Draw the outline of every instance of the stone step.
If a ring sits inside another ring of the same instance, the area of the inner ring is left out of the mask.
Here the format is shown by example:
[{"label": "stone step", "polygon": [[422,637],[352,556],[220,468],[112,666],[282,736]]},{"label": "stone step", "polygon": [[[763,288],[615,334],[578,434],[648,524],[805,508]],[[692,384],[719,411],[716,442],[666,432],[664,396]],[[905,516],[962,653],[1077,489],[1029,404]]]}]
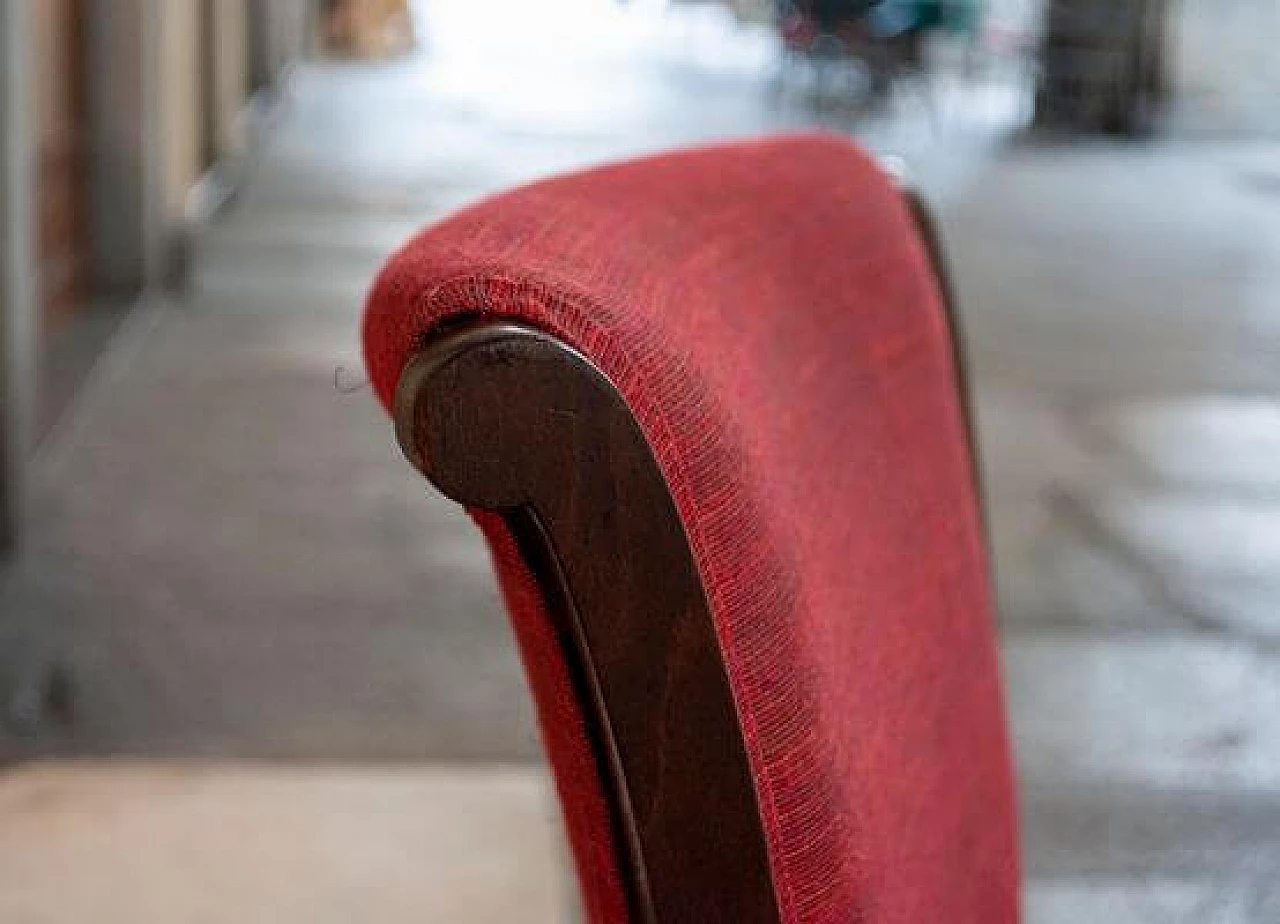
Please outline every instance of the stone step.
[{"label": "stone step", "polygon": [[[569,921],[570,889],[555,808],[544,769],[536,765],[277,766],[188,762],[179,764],[42,764],[0,776],[0,921],[156,924],[177,920],[293,924],[374,920],[390,924],[426,921],[559,923]],[[1129,784],[1062,782],[1027,794],[1027,924],[1275,924],[1278,898],[1274,837],[1280,810],[1263,794],[1158,791]]]}]

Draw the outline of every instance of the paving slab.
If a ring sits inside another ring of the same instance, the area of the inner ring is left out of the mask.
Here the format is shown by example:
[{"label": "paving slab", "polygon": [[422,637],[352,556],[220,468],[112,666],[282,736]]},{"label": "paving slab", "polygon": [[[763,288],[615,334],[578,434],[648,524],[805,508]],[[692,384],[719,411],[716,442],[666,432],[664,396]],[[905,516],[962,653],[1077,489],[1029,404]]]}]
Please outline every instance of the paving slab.
[{"label": "paving slab", "polygon": [[559,924],[568,905],[557,822],[543,773],[532,769],[421,767],[409,769],[358,767],[303,768],[211,765],[58,765],[0,775],[0,919],[9,924],[227,924],[320,924],[440,922]]},{"label": "paving slab", "polygon": [[1280,675],[1278,655],[1240,640],[1207,635],[1135,633],[1100,636],[1079,633],[1021,632],[1005,636],[1004,666],[1020,770],[1023,780],[1118,779],[1149,782],[1155,785],[1280,790]]}]

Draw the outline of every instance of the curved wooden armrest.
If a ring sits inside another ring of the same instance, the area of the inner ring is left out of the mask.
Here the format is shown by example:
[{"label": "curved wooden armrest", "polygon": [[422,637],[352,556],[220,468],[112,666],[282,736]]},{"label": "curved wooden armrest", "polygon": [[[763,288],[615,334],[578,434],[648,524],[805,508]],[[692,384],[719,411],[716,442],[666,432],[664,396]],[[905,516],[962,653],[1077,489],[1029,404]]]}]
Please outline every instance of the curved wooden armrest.
[{"label": "curved wooden armrest", "polygon": [[504,517],[540,586],[567,658],[608,802],[633,920],[644,922],[777,922],[779,917],[762,822],[742,732],[711,613],[683,525],[654,455],[622,396],[605,375],[582,355],[546,333],[518,324],[489,321],[455,326],[435,334],[402,374],[396,400],[397,434],[408,457],[444,494],[466,506],[496,511]]}]

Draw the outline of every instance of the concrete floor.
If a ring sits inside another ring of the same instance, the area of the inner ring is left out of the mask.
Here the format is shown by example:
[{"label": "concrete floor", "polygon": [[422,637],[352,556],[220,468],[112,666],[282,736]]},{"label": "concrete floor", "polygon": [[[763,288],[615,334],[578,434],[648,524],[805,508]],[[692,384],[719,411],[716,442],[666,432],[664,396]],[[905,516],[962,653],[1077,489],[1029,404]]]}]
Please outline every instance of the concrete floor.
[{"label": "concrete floor", "polygon": [[[362,294],[381,259],[421,224],[488,191],[576,165],[680,143],[848,119],[775,97],[767,42],[702,10],[667,19],[586,4],[565,23],[477,20],[474,5],[438,3],[423,56],[378,67],[327,65],[304,68],[240,203],[205,235],[192,298],[136,311],[43,456],[37,527],[27,557],[0,577],[0,631],[32,646],[72,686],[70,709],[17,716],[28,737],[0,736],[10,753],[408,760],[393,771],[360,765],[33,766],[0,781],[0,921],[102,921],[349,920],[354,901],[368,920],[425,920],[560,919],[550,805],[519,670],[480,542],[466,521],[407,470],[361,377],[356,328]],[[941,81],[933,97],[907,90],[886,116],[857,127],[868,145],[907,157],[941,214],[955,264],[972,356],[995,543],[1009,692],[1024,787],[1031,924],[1168,921],[1223,924],[1280,920],[1280,540],[1280,148],[1253,135],[1198,132],[1143,147],[1004,145],[1023,104],[1010,66],[982,82]]]}]

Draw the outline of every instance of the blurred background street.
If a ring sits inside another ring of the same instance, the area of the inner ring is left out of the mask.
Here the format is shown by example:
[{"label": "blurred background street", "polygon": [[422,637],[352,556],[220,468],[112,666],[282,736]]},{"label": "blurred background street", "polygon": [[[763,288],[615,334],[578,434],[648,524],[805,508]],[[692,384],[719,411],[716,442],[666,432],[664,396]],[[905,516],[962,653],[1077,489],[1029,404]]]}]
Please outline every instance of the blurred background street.
[{"label": "blurred background street", "polygon": [[[772,21],[720,3],[431,1],[415,7],[409,46],[338,51],[305,19],[221,174],[196,171],[231,197],[185,229],[180,260],[131,298],[79,288],[46,331],[24,535],[0,576],[0,921],[11,922],[562,921],[570,904],[554,806],[516,653],[478,532],[408,468],[364,379],[357,332],[364,295],[381,262],[419,227],[487,193],[571,168],[684,144],[815,126],[856,136],[876,152],[903,160],[938,213],[956,277],[975,390],[999,592],[1004,659],[1023,790],[1030,924],[1280,921],[1280,64],[1280,5],[1270,0],[1183,0],[1171,12],[1172,98],[1154,129],[1136,138],[1032,130],[1040,5],[993,1],[975,35],[937,37],[928,70],[903,76],[873,105],[851,105],[844,90],[867,75],[783,61]],[[179,177],[184,217],[197,200]]]}]

